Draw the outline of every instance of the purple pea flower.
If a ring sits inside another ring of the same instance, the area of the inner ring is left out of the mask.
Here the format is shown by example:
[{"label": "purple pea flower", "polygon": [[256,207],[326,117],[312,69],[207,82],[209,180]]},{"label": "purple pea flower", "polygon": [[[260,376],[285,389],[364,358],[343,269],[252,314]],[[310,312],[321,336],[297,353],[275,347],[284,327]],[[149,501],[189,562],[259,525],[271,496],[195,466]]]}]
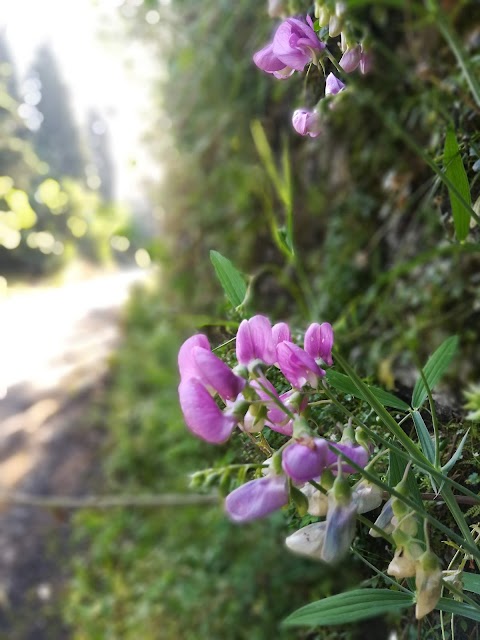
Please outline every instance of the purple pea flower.
[{"label": "purple pea flower", "polygon": [[263,517],[284,506],[288,503],[288,492],[286,478],[280,475],[270,475],[261,478],[252,480],[236,489],[227,496],[225,503],[226,512],[231,520],[235,522],[246,522]]},{"label": "purple pea flower", "polygon": [[[292,407],[288,406],[288,400],[292,393],[291,391],[279,396],[274,386],[264,377],[259,380],[252,380],[251,385],[256,391],[260,399],[266,408],[267,412],[265,424],[271,429],[285,435],[292,435],[293,430],[292,421],[289,417],[286,411],[282,410],[278,403],[284,404],[292,412]],[[250,410],[245,417],[246,421],[245,426],[247,431],[252,431],[251,426],[256,422]]]},{"label": "purple pea flower", "polygon": [[321,359],[328,365],[332,365],[333,363],[331,352],[332,352],[334,337],[332,326],[326,322],[321,324],[313,323],[307,328],[304,339],[304,348],[306,352],[316,360]]},{"label": "purple pea flower", "polygon": [[369,52],[367,52],[362,48],[361,56],[360,57],[359,68],[360,72],[364,75],[368,74],[373,68],[373,55]]},{"label": "purple pea flower", "polygon": [[288,324],[284,322],[276,323],[272,328],[272,336],[275,347],[282,341],[291,341],[291,333]]},{"label": "purple pea flower", "polygon": [[326,521],[326,527],[321,558],[328,563],[337,563],[348,551],[355,534],[355,529],[357,509],[356,505],[350,500],[337,500],[331,491],[329,494],[329,504]]},{"label": "purple pea flower", "polygon": [[273,41],[253,56],[254,63],[261,69],[269,73],[273,73],[277,78],[289,77],[295,70],[302,71],[309,62],[316,61],[318,52],[325,48],[325,44],[320,42],[314,30],[311,18],[307,16],[307,23],[295,18],[289,18],[280,25],[274,35]]},{"label": "purple pea flower", "polygon": [[234,374],[232,370],[219,358],[209,350],[199,347],[193,347],[191,354],[192,360],[196,367],[198,372],[197,378],[205,385],[209,391],[213,390],[219,394],[223,400],[235,400],[244,387],[246,383],[244,379]]},{"label": "purple pea flower", "polygon": [[181,382],[178,389],[181,407],[187,427],[198,437],[212,444],[220,444],[226,441],[230,436],[237,423],[238,418],[233,415],[222,412],[208,391],[198,379],[194,378],[189,378]]},{"label": "purple pea flower", "polygon": [[331,72],[326,78],[325,87],[325,96],[332,95],[336,95],[345,89],[346,85]]},{"label": "purple pea flower", "polygon": [[319,438],[313,438],[304,444],[300,443],[294,443],[288,446],[283,453],[282,458],[282,467],[286,474],[295,482],[302,483],[319,477],[327,466],[328,454],[328,446],[326,440]]},{"label": "purple pea flower", "polygon": [[236,349],[237,359],[240,364],[248,366],[253,360],[260,360],[269,365],[273,365],[276,361],[276,354],[275,345],[273,340],[271,323],[267,317],[261,315],[257,315],[248,320],[243,320],[239,327],[236,338]]},{"label": "purple pea flower", "polygon": [[346,73],[351,73],[359,66],[361,58],[361,45],[356,45],[352,47],[348,47],[339,62],[339,64]]},{"label": "purple pea flower", "polygon": [[320,115],[316,110],[298,109],[294,111],[292,118],[292,124],[295,131],[301,135],[314,138],[319,136],[321,132],[321,120]]},{"label": "purple pea flower", "polygon": [[[367,450],[362,445],[355,445],[352,443],[337,443],[332,442],[328,443],[337,450],[343,453],[357,465],[360,467],[364,468],[368,462],[370,456]],[[334,474],[337,472],[339,454],[329,448],[327,456],[327,466],[330,467]],[[355,473],[356,469],[349,465],[346,460],[342,460],[342,473]]]},{"label": "purple pea flower", "polygon": [[318,379],[325,375],[325,371],[319,367],[313,358],[300,347],[291,342],[283,341],[277,347],[277,358],[279,367],[286,378],[295,388],[300,389],[308,382],[313,388],[317,388]]},{"label": "purple pea flower", "polygon": [[191,357],[191,353],[194,347],[199,347],[210,350],[210,345],[207,337],[203,334],[196,334],[187,339],[180,348],[178,355],[178,364],[181,380],[193,377],[198,377],[198,373],[197,368]]},{"label": "purple pea flower", "polygon": [[222,360],[212,353],[206,336],[197,334],[184,342],[179,351],[178,360],[180,374],[182,382],[193,377],[199,379],[212,395],[217,393],[225,400],[234,400],[246,384],[245,380],[236,375],[232,371]]},{"label": "purple pea flower", "polygon": [[[293,433],[293,419],[276,404],[272,402],[268,411],[267,416],[268,421],[266,425],[273,430],[283,434],[291,436]],[[291,413],[297,415],[305,410],[308,404],[308,397],[302,397],[298,403],[298,393],[292,389],[280,395],[279,399],[283,406]]]}]

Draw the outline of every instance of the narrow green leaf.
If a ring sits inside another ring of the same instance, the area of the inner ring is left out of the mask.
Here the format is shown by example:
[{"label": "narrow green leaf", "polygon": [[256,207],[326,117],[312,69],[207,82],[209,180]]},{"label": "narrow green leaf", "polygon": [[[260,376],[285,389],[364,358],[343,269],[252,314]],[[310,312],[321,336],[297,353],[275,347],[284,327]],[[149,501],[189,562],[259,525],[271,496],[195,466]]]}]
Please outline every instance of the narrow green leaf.
[{"label": "narrow green leaf", "polygon": [[[458,336],[451,336],[444,341],[430,357],[423,370],[430,390],[434,388],[449,365],[454,356],[458,346]],[[427,390],[422,379],[419,377],[416,382],[412,396],[412,405],[416,410],[421,406],[427,397]]]},{"label": "narrow green leaf", "polygon": [[418,411],[413,411],[412,416],[419,440],[423,451],[428,460],[433,464],[435,461],[435,451],[433,443],[430,434],[426,425],[421,415]]},{"label": "narrow green leaf", "polygon": [[[326,379],[333,387],[342,392],[350,394],[359,399],[364,399],[364,397],[347,375],[343,374],[331,369],[328,369],[326,375]],[[404,411],[408,411],[410,409],[409,405],[394,395],[378,387],[367,385],[370,390],[381,403],[386,406]]]},{"label": "narrow green leaf", "polygon": [[436,608],[440,610],[462,616],[476,621],[480,621],[480,606],[477,608],[471,605],[445,598],[440,598]]},{"label": "narrow green leaf", "polygon": [[444,465],[443,465],[441,469],[443,473],[448,473],[453,467],[461,456],[463,451],[463,449],[469,433],[469,430],[467,430],[462,439],[459,445],[451,459]]},{"label": "narrow green leaf", "polygon": [[235,268],[231,262],[217,251],[210,250],[210,259],[214,267],[216,274],[225,293],[232,306],[236,308],[241,305],[245,298],[247,290],[246,284],[244,279],[240,272]]},{"label": "narrow green leaf", "polygon": [[414,603],[413,594],[385,589],[359,589],[331,596],[305,606],[294,612],[283,621],[282,626],[311,626],[342,625],[377,616],[381,614],[402,609],[410,606]]},{"label": "narrow green leaf", "polygon": [[463,572],[461,577],[463,584],[464,589],[470,592],[480,595],[480,574],[476,574],[465,572]]},{"label": "narrow green leaf", "polygon": [[449,188],[449,194],[456,236],[460,242],[467,238],[469,231],[471,200],[470,188],[455,133],[452,128],[448,128],[446,136],[444,150],[444,170],[446,175],[456,187],[460,193],[463,199],[469,206],[468,209],[453,191]]}]

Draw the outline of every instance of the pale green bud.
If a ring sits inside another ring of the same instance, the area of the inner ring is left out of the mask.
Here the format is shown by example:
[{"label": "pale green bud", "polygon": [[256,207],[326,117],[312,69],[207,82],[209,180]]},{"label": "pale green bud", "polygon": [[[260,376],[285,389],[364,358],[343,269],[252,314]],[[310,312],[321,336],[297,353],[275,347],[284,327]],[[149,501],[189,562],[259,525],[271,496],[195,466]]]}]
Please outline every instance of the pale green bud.
[{"label": "pale green bud", "polygon": [[435,609],[441,594],[442,584],[442,573],[438,557],[432,552],[428,550],[417,560],[416,583],[417,596],[416,609],[416,618],[420,619]]}]

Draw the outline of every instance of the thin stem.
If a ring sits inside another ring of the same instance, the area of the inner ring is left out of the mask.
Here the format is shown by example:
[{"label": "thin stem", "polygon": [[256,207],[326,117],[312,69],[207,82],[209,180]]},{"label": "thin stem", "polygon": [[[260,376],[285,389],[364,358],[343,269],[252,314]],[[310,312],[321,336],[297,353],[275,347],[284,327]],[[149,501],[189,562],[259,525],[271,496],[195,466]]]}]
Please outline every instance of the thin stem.
[{"label": "thin stem", "polygon": [[219,496],[195,494],[164,494],[156,495],[118,496],[114,495],[106,496],[85,496],[81,497],[52,495],[48,496],[33,495],[21,492],[0,492],[0,504],[12,504],[32,507],[74,509],[90,509],[129,508],[148,508],[171,507],[217,504]]},{"label": "thin stem", "polygon": [[381,571],[367,560],[353,547],[351,547],[351,551],[365,564],[376,573],[382,577],[386,581],[408,594],[413,596],[412,592],[383,572]]}]

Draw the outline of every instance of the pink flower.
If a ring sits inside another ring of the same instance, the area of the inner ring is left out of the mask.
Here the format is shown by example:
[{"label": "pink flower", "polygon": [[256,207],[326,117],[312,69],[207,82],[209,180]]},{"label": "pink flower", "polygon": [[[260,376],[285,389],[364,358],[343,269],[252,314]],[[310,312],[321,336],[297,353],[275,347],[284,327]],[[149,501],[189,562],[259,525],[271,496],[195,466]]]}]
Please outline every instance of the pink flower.
[{"label": "pink flower", "polygon": [[293,113],[292,120],[292,124],[295,131],[301,135],[305,136],[307,135],[313,138],[317,137],[321,134],[320,115],[316,110],[298,109]]},{"label": "pink flower", "polygon": [[282,458],[282,467],[286,474],[296,482],[300,483],[305,482],[319,477],[327,466],[328,448],[327,442],[321,438],[312,438],[311,441],[305,444],[299,443],[294,443],[288,446],[283,453]]},{"label": "pink flower", "polygon": [[216,444],[220,444],[226,441],[230,436],[237,423],[238,419],[235,416],[224,413],[217,405],[215,401],[200,381],[195,378],[190,378],[181,382],[178,389],[181,407],[187,427],[198,437],[210,443]]},{"label": "pink flower", "polygon": [[334,336],[332,326],[326,322],[321,324],[313,323],[309,326],[305,334],[304,341],[304,350],[317,361],[320,359],[328,365],[332,365],[333,361],[331,353],[332,351]]},{"label": "pink flower", "polygon": [[336,95],[345,89],[346,85],[331,72],[326,78],[325,89],[325,96],[332,95]]},{"label": "pink flower", "polygon": [[361,57],[361,45],[355,45],[355,46],[347,49],[340,60],[339,64],[346,73],[351,73],[359,66]]},{"label": "pink flower", "polygon": [[232,371],[223,361],[210,351],[208,340],[205,335],[199,334],[187,339],[180,349],[178,357],[179,368],[182,382],[191,378],[197,378],[212,394],[217,393],[225,400],[234,400],[246,384],[245,380],[236,375]]},{"label": "pink flower", "polygon": [[254,63],[261,69],[280,78],[289,76],[296,70],[301,72],[309,62],[316,60],[317,53],[325,48],[325,44],[320,42],[314,30],[311,18],[307,16],[307,23],[295,18],[288,18],[278,28],[271,43],[258,52],[253,57]]},{"label": "pink flower", "polygon": [[[363,446],[359,445],[344,443],[328,442],[338,451],[343,453],[357,465],[363,468],[365,467],[369,459],[370,455],[366,449]],[[339,455],[330,449],[329,449],[327,457],[327,464],[335,475],[337,472]],[[349,465],[347,461],[342,459],[342,472],[346,474],[349,473],[356,473],[356,469]]]},{"label": "pink flower", "polygon": [[359,65],[360,72],[365,75],[371,71],[373,67],[373,55],[369,52],[367,52],[362,48]]},{"label": "pink flower", "polygon": [[276,323],[272,328],[272,334],[273,340],[275,347],[282,341],[291,341],[291,333],[288,324],[284,322]]},{"label": "pink flower", "polygon": [[279,368],[292,386],[298,389],[302,388],[305,384],[309,383],[312,387],[316,388],[318,383],[318,379],[325,375],[325,371],[319,367],[313,358],[300,347],[291,342],[283,341],[277,347],[277,356]]},{"label": "pink flower", "polygon": [[178,363],[181,379],[186,379],[192,377],[197,377],[197,368],[191,357],[191,352],[194,347],[201,347],[210,350],[210,345],[207,337],[203,334],[196,334],[187,339],[180,348],[178,355]]},{"label": "pink flower", "polygon": [[242,321],[239,327],[236,338],[236,349],[237,359],[240,364],[248,366],[251,362],[258,359],[269,365],[273,365],[276,361],[276,353],[272,333],[271,323],[267,317],[260,315],[256,315],[250,319]]},{"label": "pink flower", "polygon": [[225,508],[230,519],[235,522],[245,522],[263,517],[284,506],[288,503],[288,493],[287,484],[285,476],[270,475],[261,478],[252,480],[236,489],[227,496],[225,503]]}]

